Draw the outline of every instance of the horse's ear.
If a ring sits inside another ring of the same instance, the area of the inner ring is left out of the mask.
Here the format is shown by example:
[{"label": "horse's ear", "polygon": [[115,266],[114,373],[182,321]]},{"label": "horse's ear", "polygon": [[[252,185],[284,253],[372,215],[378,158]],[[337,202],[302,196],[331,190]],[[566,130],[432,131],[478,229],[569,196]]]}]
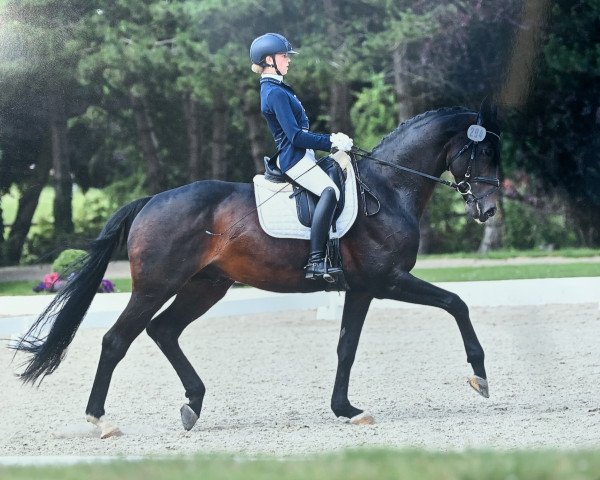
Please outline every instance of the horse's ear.
[{"label": "horse's ear", "polygon": [[479,111],[479,115],[481,119],[482,119],[484,123],[492,121],[496,121],[497,117],[497,108],[495,104],[491,101],[489,96],[485,96],[483,100],[480,107]]}]

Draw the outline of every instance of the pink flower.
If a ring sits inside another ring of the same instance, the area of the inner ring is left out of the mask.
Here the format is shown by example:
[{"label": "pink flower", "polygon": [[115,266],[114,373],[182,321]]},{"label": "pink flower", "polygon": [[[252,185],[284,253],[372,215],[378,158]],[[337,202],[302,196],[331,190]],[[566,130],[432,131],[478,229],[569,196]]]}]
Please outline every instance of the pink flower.
[{"label": "pink flower", "polygon": [[46,290],[50,290],[53,285],[59,280],[59,274],[56,272],[52,272],[52,273],[44,275],[43,279],[44,287]]}]

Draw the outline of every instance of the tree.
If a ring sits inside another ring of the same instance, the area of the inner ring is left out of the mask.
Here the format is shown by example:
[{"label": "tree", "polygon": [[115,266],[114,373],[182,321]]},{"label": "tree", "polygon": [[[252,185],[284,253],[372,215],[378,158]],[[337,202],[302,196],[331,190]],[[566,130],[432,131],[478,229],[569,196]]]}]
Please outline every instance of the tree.
[{"label": "tree", "polygon": [[[510,43],[519,15],[521,2],[513,0],[500,5],[481,2],[457,1],[442,4],[428,0],[414,2],[387,2],[382,14],[383,28],[371,35],[365,43],[365,49],[380,62],[387,83],[393,85],[396,101],[397,118],[401,122],[432,106],[464,104],[472,108],[479,105],[484,97],[497,94],[502,86],[504,72],[509,59]],[[427,252],[427,245],[434,245],[433,240],[429,236],[435,233],[428,224],[430,216],[427,212],[422,219],[422,252]],[[493,231],[502,232],[501,225]],[[429,208],[439,208],[432,203]]]},{"label": "tree", "polygon": [[[6,105],[19,108],[28,107],[39,109],[47,113],[43,120],[50,140],[48,145],[52,162],[52,174],[55,192],[55,198],[53,211],[55,232],[58,239],[73,232],[71,204],[72,186],[72,169],[68,143],[68,119],[79,111],[83,98],[74,77],[74,70],[80,54],[77,41],[81,19],[90,9],[89,2],[74,0],[59,2],[55,0],[6,1],[3,8],[4,38],[0,54],[4,61],[0,67],[0,82],[4,91],[13,92],[4,99]],[[19,208],[25,210],[18,212],[15,226],[20,231],[10,232],[13,238],[21,238],[29,229],[32,205],[36,204],[41,186],[37,184],[34,190],[24,189]],[[37,100],[37,105],[20,101],[18,94]],[[18,258],[15,243],[11,241],[9,247],[13,259]],[[46,173],[38,170],[35,176],[38,182],[46,178]],[[27,85],[27,91],[19,91],[21,85]],[[44,162],[39,162],[38,168],[47,168]]]},{"label": "tree", "polygon": [[513,110],[510,117],[512,133],[507,140],[515,143],[517,154],[511,168],[524,170],[530,173],[531,190],[538,184],[549,192],[558,194],[563,199],[570,224],[577,232],[581,242],[590,247],[600,247],[600,164],[598,153],[600,146],[600,85],[597,80],[600,73],[600,59],[597,53],[597,46],[600,42],[600,3],[594,0],[582,0],[574,3],[560,0],[552,3],[546,28],[541,33],[542,51],[526,103],[522,108]]},{"label": "tree", "polygon": [[48,181],[51,159],[48,147],[50,143],[48,132],[48,113],[43,107],[43,98],[23,91],[23,85],[17,85],[15,90],[5,89],[3,97],[0,101],[0,143],[2,147],[2,155],[0,159],[0,195],[6,193],[13,184],[18,184],[21,193],[16,218],[12,224],[5,244],[0,252],[0,263],[19,263],[24,243],[30,228],[34,212],[37,206],[41,191]]}]

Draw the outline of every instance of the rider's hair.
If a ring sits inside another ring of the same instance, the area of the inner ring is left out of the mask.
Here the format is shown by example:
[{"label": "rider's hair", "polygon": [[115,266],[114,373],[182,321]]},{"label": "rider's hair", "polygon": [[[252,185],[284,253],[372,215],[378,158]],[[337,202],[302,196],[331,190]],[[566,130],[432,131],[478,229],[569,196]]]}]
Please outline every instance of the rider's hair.
[{"label": "rider's hair", "polygon": [[261,74],[262,74],[264,70],[264,67],[257,64],[253,64],[251,65],[251,69],[254,73]]}]

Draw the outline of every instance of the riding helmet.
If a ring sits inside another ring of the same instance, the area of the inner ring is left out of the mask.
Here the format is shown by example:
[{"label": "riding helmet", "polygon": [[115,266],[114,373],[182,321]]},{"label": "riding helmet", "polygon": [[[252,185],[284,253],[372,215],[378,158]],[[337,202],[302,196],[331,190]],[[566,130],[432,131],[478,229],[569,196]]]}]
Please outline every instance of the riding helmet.
[{"label": "riding helmet", "polygon": [[264,66],[264,60],[267,55],[273,55],[279,53],[295,54],[299,52],[294,51],[290,42],[282,35],[275,33],[266,33],[253,41],[250,47],[250,55],[251,61],[255,64]]}]

